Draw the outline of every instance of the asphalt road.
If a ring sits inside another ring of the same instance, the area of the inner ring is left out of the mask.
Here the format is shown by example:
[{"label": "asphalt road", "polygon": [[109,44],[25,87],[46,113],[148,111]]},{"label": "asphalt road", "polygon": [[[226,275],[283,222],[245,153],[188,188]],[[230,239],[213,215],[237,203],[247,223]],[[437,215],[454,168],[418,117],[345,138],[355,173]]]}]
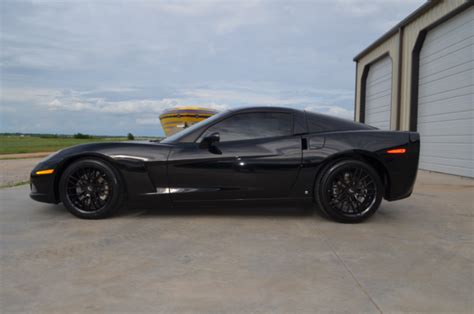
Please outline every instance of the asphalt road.
[{"label": "asphalt road", "polygon": [[391,203],[385,202],[378,213],[366,223],[355,225],[336,224],[316,214],[286,209],[179,210],[130,211],[112,219],[97,221],[80,220],[70,215],[60,206],[35,203],[28,198],[28,186],[0,189],[0,280],[0,308],[3,313],[18,311],[29,312],[119,312],[288,313],[340,312],[361,313],[405,311],[410,312],[474,312],[473,204],[474,184],[472,180],[422,173],[413,196],[407,200]]}]

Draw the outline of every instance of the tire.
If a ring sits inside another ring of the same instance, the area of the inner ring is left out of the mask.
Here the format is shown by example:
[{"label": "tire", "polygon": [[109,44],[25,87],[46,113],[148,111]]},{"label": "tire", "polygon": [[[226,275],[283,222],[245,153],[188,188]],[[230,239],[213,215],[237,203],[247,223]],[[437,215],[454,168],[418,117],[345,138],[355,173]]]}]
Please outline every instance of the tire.
[{"label": "tire", "polygon": [[59,184],[59,192],[61,201],[71,214],[77,217],[85,219],[100,219],[108,217],[115,213],[121,207],[124,198],[123,187],[120,177],[117,171],[106,162],[98,159],[91,159],[81,159],[68,166],[61,176]]},{"label": "tire", "polygon": [[373,167],[361,161],[348,159],[336,161],[324,167],[316,179],[314,194],[316,204],[322,212],[331,218],[339,222],[346,223],[356,223],[364,221],[375,213],[379,207],[383,197],[383,184],[380,177]]}]

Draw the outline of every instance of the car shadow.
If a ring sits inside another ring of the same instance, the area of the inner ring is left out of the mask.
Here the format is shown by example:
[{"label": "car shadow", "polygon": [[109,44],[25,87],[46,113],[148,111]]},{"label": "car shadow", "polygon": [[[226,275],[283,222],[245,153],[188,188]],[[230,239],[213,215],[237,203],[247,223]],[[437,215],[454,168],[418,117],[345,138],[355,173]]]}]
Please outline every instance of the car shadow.
[{"label": "car shadow", "polygon": [[[324,221],[331,220],[314,207],[310,206],[283,206],[273,205],[251,206],[237,206],[239,205],[223,206],[195,207],[191,205],[187,207],[171,208],[141,208],[125,206],[110,218],[129,218],[134,217],[138,218],[181,217],[197,216],[206,217],[251,217],[260,218],[264,217],[271,218],[286,218],[290,217],[299,218],[309,218]],[[403,209],[385,208],[382,203],[380,210],[367,221],[378,222],[382,221],[386,223],[400,221],[406,218]],[[62,204],[45,204],[38,210],[47,216],[56,217],[73,217]]]},{"label": "car shadow", "polygon": [[[172,208],[173,207],[161,208],[142,208],[125,206],[110,218],[141,217],[175,217],[198,216],[209,216],[262,217],[319,217],[324,220],[326,218],[313,207],[264,205],[260,206],[239,206],[235,205],[216,207],[218,206],[200,207],[196,207],[191,205],[186,207]],[[61,217],[70,216],[68,210],[61,204],[43,204],[35,212],[52,217]]]},{"label": "car shadow", "polygon": [[40,213],[42,213],[56,217],[59,215],[64,215],[69,214],[69,213],[65,207],[61,204],[41,204],[37,210],[35,210],[35,212]]},{"label": "car shadow", "polygon": [[234,206],[216,207],[212,206],[206,207],[194,207],[190,205],[189,207],[150,209],[126,208],[122,209],[117,216],[124,216],[135,215],[139,217],[180,216],[235,216],[260,217],[264,216],[271,217],[302,217],[321,216],[318,211],[310,207],[286,206],[263,206],[253,207]]}]

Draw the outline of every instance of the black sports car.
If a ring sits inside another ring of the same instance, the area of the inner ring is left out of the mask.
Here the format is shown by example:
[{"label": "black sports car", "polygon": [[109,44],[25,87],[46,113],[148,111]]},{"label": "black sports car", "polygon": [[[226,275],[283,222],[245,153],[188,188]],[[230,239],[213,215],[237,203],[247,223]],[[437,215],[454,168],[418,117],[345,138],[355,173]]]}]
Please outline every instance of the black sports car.
[{"label": "black sports car", "polygon": [[159,207],[206,204],[223,206],[227,201],[255,204],[262,201],[309,203],[314,202],[322,212],[340,222],[359,222],[371,216],[378,208],[383,198],[390,201],[408,197],[412,192],[417,173],[420,142],[418,132],[382,131],[370,126],[320,114],[287,108],[256,107],[225,111],[192,126],[160,142],[128,142],[84,144],[61,150],[48,157],[34,168],[31,174],[31,199],[49,203],[63,203],[71,213],[81,218],[102,218],[110,215],[126,202],[132,206]]}]

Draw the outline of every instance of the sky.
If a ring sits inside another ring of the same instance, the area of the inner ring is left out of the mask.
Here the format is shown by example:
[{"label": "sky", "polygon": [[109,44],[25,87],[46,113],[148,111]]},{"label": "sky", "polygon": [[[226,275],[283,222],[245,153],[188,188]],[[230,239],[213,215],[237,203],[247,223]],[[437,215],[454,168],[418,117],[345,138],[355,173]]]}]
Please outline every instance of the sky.
[{"label": "sky", "polygon": [[422,4],[424,0],[320,0],[304,1],[256,0],[130,1],[121,0],[33,1],[1,0],[0,8],[0,132],[50,133],[73,134],[77,132],[100,135],[124,135],[130,132],[136,135],[161,136],[163,132],[158,117],[163,110],[176,106],[197,105],[221,110],[241,106],[264,105],[287,106],[321,112],[349,119],[353,118],[355,71],[354,56]]}]

